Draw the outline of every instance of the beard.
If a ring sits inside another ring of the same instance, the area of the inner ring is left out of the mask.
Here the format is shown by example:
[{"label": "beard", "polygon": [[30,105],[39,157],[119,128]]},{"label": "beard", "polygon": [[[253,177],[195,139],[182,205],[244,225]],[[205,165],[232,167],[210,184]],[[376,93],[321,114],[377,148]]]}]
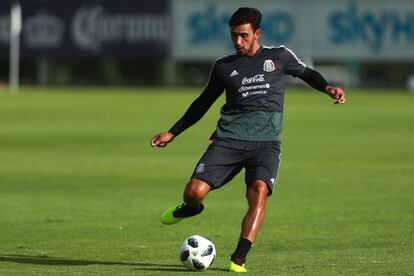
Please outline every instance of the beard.
[{"label": "beard", "polygon": [[236,45],[234,45],[234,47],[238,55],[245,55],[251,51],[253,47],[253,44],[250,45],[250,46],[246,48],[244,47],[240,47]]},{"label": "beard", "polygon": [[246,53],[246,49],[242,47],[235,47],[235,49],[237,53],[237,54],[242,55],[244,55]]}]

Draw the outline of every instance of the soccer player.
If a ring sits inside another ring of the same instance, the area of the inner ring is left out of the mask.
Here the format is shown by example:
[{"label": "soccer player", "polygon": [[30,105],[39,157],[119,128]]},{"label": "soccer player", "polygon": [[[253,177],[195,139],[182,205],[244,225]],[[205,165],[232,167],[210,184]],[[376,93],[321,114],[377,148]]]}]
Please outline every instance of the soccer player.
[{"label": "soccer player", "polygon": [[315,89],[327,94],[338,104],[345,104],[345,92],[339,87],[330,86],[318,72],[308,67],[289,49],[283,46],[277,47],[263,46],[259,44],[261,15],[257,9],[244,7],[238,9],[229,20],[230,34],[236,53],[217,59],[212,67],[208,82],[202,93],[194,101],[182,117],[168,131],[157,134],[149,141],[152,147],[164,147],[185,130],[200,120],[217,98],[226,90],[226,101],[221,110],[221,115],[212,138],[212,142],[197,164],[191,178],[184,191],[184,203],[167,209],[161,216],[161,222],[165,224],[174,224],[184,219],[201,213],[204,208],[202,201],[210,191],[221,187],[227,183],[245,167],[246,196],[248,204],[248,210],[242,222],[240,237],[236,248],[231,257],[229,270],[235,272],[246,272],[245,264],[247,255],[255,240],[264,218],[266,199],[273,193],[280,161],[280,136],[282,128],[283,104],[285,85],[285,74],[300,78]]}]

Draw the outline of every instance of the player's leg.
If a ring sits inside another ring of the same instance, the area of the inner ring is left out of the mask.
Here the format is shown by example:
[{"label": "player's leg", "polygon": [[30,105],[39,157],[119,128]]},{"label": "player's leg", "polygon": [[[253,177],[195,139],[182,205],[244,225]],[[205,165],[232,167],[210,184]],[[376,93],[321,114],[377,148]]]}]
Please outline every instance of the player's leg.
[{"label": "player's leg", "polygon": [[265,182],[261,180],[256,180],[248,187],[247,192],[248,210],[243,220],[242,225],[242,229],[240,237],[242,239],[246,239],[252,243],[255,241],[259,230],[262,224],[265,214],[265,210],[266,202],[268,194],[268,190],[267,186]]},{"label": "player's leg", "polygon": [[190,181],[187,185],[184,191],[184,203],[170,208],[165,211],[161,217],[161,222],[165,224],[174,224],[180,221],[184,218],[193,216],[202,212],[204,207],[201,203],[210,190],[217,189],[229,182],[243,167],[243,166],[237,162],[243,158],[243,151],[237,148],[232,148],[233,141],[222,139],[218,140],[216,139],[209,146],[197,164],[194,170]]},{"label": "player's leg", "polygon": [[191,217],[199,214],[203,211],[204,207],[202,203],[203,200],[207,194],[211,190],[211,186],[199,179],[195,178],[191,178],[190,182],[186,186],[183,196],[184,199],[184,203],[167,209],[161,216],[161,222],[164,224],[174,224],[180,221],[185,218]]},{"label": "player's leg", "polygon": [[265,207],[268,194],[268,188],[266,183],[261,180],[254,180],[247,189],[248,210],[242,222],[242,227],[239,241],[236,249],[231,258],[230,270],[237,272],[246,272],[245,265],[246,257],[254,241],[255,241],[265,216]]},{"label": "player's leg", "polygon": [[173,215],[177,218],[184,218],[194,216],[202,212],[204,208],[202,202],[205,197],[211,189],[211,186],[205,182],[201,180],[196,178],[192,178],[185,188],[183,196],[184,202],[177,210],[175,210]]},{"label": "player's leg", "polygon": [[249,152],[253,152],[246,162],[246,174],[245,179],[247,187],[246,195],[248,203],[248,210],[243,220],[240,238],[236,249],[232,255],[230,267],[231,271],[241,272],[246,271],[244,266],[248,252],[256,238],[265,215],[265,208],[267,197],[272,194],[276,180],[280,162],[280,143],[276,141],[268,142],[252,142],[249,146]]},{"label": "player's leg", "polygon": [[194,207],[198,206],[203,200],[207,194],[211,189],[211,186],[205,182],[201,180],[196,178],[192,178],[185,188],[183,196],[184,201],[187,206]]}]

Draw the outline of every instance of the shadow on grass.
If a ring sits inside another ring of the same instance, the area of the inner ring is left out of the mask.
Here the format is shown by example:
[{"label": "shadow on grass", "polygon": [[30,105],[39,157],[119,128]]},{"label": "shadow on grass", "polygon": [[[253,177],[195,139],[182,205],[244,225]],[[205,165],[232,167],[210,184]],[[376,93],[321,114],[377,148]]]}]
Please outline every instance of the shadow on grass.
[{"label": "shadow on grass", "polygon": [[[179,266],[182,268],[163,268],[149,267],[145,267],[136,269],[136,270],[143,271],[151,271],[168,272],[179,272],[181,273],[186,272],[193,273],[196,271],[192,271],[182,266]],[[228,270],[227,269],[217,268],[210,268],[207,270],[212,271],[217,271],[228,272]]]},{"label": "shadow on grass", "polygon": [[[97,265],[119,265],[132,266],[137,267],[136,270],[154,271],[173,272],[191,272],[181,265],[175,264],[162,264],[150,263],[128,262],[107,261],[91,260],[79,260],[63,258],[56,257],[42,256],[21,255],[13,254],[0,254],[0,262],[9,262],[25,264],[48,265],[80,266]],[[212,268],[211,270],[227,271],[227,270],[216,268]]]}]

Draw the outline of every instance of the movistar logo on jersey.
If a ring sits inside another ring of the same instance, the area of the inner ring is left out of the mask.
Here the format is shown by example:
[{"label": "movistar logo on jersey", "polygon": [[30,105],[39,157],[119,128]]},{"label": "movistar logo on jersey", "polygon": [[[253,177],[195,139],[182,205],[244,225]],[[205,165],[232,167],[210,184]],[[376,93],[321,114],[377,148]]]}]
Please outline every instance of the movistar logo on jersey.
[{"label": "movistar logo on jersey", "polygon": [[245,77],[243,78],[242,83],[243,85],[255,83],[263,82],[265,81],[264,76],[264,74],[258,74],[252,77]]}]

